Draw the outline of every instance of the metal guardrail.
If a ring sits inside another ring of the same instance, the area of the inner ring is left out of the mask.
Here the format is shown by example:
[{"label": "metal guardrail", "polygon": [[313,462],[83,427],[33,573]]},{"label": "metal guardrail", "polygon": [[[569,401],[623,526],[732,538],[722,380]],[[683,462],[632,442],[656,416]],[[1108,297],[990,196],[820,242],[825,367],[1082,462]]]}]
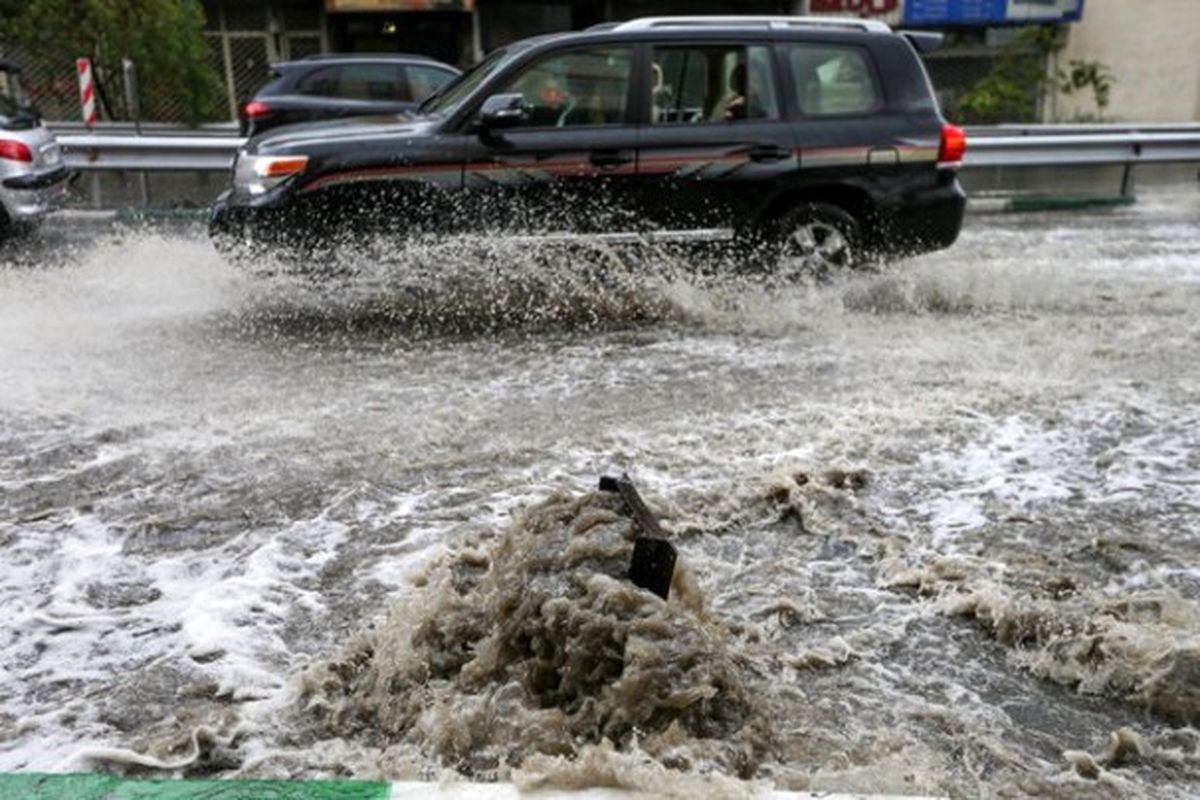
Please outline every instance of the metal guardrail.
[{"label": "metal guardrail", "polygon": [[968,126],[967,131],[974,136],[1019,136],[1092,134],[1103,133],[1115,134],[1124,133],[1200,133],[1200,123],[1190,122],[1151,122],[1134,124],[1126,123],[1050,123],[1029,125],[1015,124]]},{"label": "metal guardrail", "polygon": [[221,136],[86,134],[67,134],[56,136],[62,148],[65,163],[73,169],[84,171],[112,170],[117,171],[226,171],[231,169],[236,150],[246,141],[241,137]]},{"label": "metal guardrail", "polygon": [[1140,164],[1154,164],[1200,162],[1200,124],[1145,124],[1136,126],[1089,125],[1000,126],[968,129],[968,147],[964,162],[964,168],[1087,167],[1106,166],[1122,166],[1118,192],[1123,197],[1131,196],[1133,169]]},{"label": "metal guardrail", "polygon": [[[1173,125],[1111,126],[1032,126],[968,128],[968,146],[964,168],[1111,165],[1200,161],[1200,125]],[[67,165],[77,170],[160,171],[221,171],[230,169],[235,152],[246,140],[233,134],[231,126],[216,126],[198,131],[170,126],[143,126],[143,135],[135,134],[131,125],[108,125],[91,132],[75,132],[76,127],[55,125]]]},{"label": "metal guardrail", "polygon": [[190,126],[178,123],[144,122],[140,123],[128,122],[101,122],[90,128],[83,121],[44,121],[45,126],[58,136],[73,134],[127,135],[182,136],[225,136],[232,137],[238,135],[239,125],[235,122],[206,123],[198,126]]},{"label": "metal guardrail", "polygon": [[1200,161],[1200,128],[1190,132],[1168,132],[1150,131],[1067,133],[1024,133],[1013,135],[968,132],[968,145],[964,167],[1012,167],[1102,165],[1135,165],[1141,163],[1162,163]]}]

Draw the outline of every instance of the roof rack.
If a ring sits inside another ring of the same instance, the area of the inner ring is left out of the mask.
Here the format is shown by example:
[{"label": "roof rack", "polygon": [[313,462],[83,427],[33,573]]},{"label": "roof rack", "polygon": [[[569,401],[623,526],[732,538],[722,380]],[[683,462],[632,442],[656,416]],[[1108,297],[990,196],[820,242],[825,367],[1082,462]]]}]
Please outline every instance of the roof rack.
[{"label": "roof rack", "polygon": [[843,17],[783,16],[671,16],[638,18],[617,24],[607,30],[629,31],[671,27],[738,26],[763,26],[776,29],[795,27],[822,27],[858,30],[877,33],[891,33],[891,27],[883,21]]}]

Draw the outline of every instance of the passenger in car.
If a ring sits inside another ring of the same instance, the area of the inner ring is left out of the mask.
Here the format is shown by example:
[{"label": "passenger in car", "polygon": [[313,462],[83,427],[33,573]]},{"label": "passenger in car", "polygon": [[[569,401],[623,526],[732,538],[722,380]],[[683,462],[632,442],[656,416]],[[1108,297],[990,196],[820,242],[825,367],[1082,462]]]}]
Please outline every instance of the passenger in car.
[{"label": "passenger in car", "polygon": [[746,82],[746,68],[744,63],[737,63],[730,72],[728,82],[728,92],[716,105],[709,121],[732,121],[736,119],[745,119],[747,115]]},{"label": "passenger in car", "polygon": [[666,109],[670,107],[670,92],[665,85],[664,72],[662,66],[656,62],[652,62],[652,80],[651,93],[652,113],[651,120],[656,123],[666,122]]}]

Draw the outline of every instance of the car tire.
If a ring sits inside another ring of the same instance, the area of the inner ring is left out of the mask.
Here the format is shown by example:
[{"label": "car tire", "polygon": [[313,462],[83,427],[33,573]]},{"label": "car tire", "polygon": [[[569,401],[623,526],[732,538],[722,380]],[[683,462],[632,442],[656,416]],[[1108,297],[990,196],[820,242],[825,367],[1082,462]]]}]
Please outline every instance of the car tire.
[{"label": "car tire", "polygon": [[867,263],[861,226],[854,216],[841,207],[826,203],[806,202],[793,207],[775,220],[767,234],[766,266],[773,276],[786,281],[825,280],[841,272],[861,267]]}]

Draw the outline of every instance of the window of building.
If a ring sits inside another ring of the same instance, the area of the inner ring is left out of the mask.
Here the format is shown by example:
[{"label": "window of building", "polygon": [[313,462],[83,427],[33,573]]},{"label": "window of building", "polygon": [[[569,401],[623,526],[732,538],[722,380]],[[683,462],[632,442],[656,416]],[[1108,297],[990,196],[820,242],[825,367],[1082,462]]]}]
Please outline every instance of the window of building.
[{"label": "window of building", "polygon": [[687,124],[729,122],[751,119],[779,119],[779,108],[771,63],[771,50],[765,46],[688,46],[656,48],[653,56],[651,86],[652,122],[659,124]]}]

